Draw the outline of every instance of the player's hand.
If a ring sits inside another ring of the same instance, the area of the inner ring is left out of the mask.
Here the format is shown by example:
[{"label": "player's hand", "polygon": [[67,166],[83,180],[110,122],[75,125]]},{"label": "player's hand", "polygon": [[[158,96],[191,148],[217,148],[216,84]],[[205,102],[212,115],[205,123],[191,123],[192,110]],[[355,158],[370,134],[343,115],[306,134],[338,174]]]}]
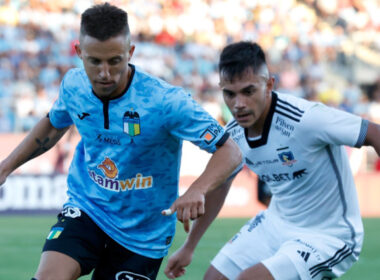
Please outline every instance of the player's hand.
[{"label": "player's hand", "polygon": [[191,263],[193,255],[193,250],[187,248],[183,246],[178,250],[169,258],[168,262],[164,271],[165,275],[170,279],[174,279],[176,278],[184,275],[186,271],[185,267],[189,265]]},{"label": "player's hand", "polygon": [[163,215],[170,215],[177,211],[177,219],[184,224],[184,230],[188,233],[190,229],[190,219],[196,219],[201,216],[205,214],[205,195],[200,191],[194,188],[190,187],[183,195],[178,198],[174,202],[169,209],[161,211]]}]

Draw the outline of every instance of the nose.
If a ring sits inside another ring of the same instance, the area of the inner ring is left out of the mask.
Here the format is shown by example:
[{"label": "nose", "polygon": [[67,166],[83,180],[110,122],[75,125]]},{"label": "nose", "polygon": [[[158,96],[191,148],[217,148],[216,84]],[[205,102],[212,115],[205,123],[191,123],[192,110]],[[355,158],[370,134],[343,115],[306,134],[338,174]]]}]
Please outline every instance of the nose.
[{"label": "nose", "polygon": [[108,64],[109,63],[101,63],[99,71],[99,76],[101,80],[108,80],[110,77],[110,68]]},{"label": "nose", "polygon": [[242,109],[246,107],[245,97],[239,94],[238,94],[235,99],[235,103],[234,105],[235,109]]}]

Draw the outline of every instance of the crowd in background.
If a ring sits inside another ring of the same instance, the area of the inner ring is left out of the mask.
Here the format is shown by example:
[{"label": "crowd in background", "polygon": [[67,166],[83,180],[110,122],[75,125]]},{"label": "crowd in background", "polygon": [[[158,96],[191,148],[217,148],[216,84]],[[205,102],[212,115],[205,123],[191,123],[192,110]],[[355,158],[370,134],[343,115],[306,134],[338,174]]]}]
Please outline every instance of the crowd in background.
[{"label": "crowd in background", "polygon": [[[132,63],[171,83],[186,88],[216,118],[223,124],[231,117],[223,104],[218,84],[217,62],[220,51],[226,44],[242,40],[256,41],[265,49],[271,72],[276,77],[276,89],[309,99],[316,100],[371,119],[380,123],[380,8],[378,0],[306,0],[302,1],[252,0],[116,0],[111,2],[128,11],[133,44],[137,46]],[[61,79],[70,67],[81,67],[81,62],[75,53],[74,46],[77,41],[81,12],[100,1],[84,0],[0,0],[0,133],[28,131],[50,108],[58,93]]]}]

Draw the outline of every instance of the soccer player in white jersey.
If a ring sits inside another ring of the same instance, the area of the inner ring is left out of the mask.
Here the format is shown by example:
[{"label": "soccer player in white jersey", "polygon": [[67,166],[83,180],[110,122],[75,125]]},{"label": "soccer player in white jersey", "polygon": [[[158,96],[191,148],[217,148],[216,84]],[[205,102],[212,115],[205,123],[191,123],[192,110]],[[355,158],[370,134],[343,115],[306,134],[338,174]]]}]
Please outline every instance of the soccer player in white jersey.
[{"label": "soccer player in white jersey", "polygon": [[[273,195],[267,210],[261,212],[247,223],[220,251],[213,260],[204,278],[208,280],[237,279],[283,280],[308,279],[331,279],[341,276],[358,260],[363,240],[363,229],[354,182],[344,146],[359,147],[363,145],[372,145],[380,156],[380,126],[362,118],[321,104],[273,91],[274,80],[270,75],[266,64],[264,52],[258,44],[249,42],[238,42],[225,47],[221,54],[219,63],[220,83],[224,99],[234,117],[226,126],[227,130],[239,146],[243,154],[244,162],[270,189]],[[206,214],[194,223],[187,239],[182,247],[170,257],[165,272],[170,279],[184,274],[184,269],[191,261],[193,252],[199,240],[219,211],[234,178],[230,178],[218,188],[208,193],[206,197]]]},{"label": "soccer player in white jersey", "polygon": [[[135,48],[131,43],[126,11],[106,3],[89,8],[82,14],[79,44],[76,50],[85,67],[68,70],[62,82],[59,95],[48,116],[39,122],[25,139],[0,165],[0,185],[4,183],[8,175],[20,165],[50,149],[65,133],[71,125],[75,125],[81,136],[68,175],[68,200],[46,240],[38,269],[33,279],[43,280],[50,279],[72,280],[94,271],[92,280],[155,279],[162,260],[171,245],[175,231],[176,217],[183,222],[186,230],[189,225],[189,219],[195,219],[204,214],[204,201],[206,192],[222,183],[238,166],[241,160],[239,148],[220,125],[195,102],[183,89],[170,85],[129,63]],[[184,195],[178,198],[178,186],[182,141],[190,141],[212,154],[204,172],[189,188]],[[160,213],[165,209],[170,209],[176,216],[165,216]]]}]

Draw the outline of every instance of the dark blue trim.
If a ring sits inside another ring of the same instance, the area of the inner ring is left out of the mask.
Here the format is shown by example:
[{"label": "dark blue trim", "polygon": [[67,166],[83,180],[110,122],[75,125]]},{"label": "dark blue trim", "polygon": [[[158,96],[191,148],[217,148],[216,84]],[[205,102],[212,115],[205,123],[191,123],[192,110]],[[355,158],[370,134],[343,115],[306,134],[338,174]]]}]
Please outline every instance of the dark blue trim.
[{"label": "dark blue trim", "polygon": [[222,146],[227,140],[229,138],[229,134],[230,133],[226,132],[225,133],[219,140],[215,145],[218,147]]},{"label": "dark blue trim", "polygon": [[339,193],[340,195],[343,208],[343,218],[346,223],[348,226],[351,232],[351,237],[353,244],[352,248],[352,252],[356,246],[355,235],[355,231],[353,225],[348,221],[347,216],[347,205],[343,188],[342,178],[335,160],[330,146],[327,146],[326,149],[329,157],[336,176],[338,183]]},{"label": "dark blue trim", "polygon": [[354,147],[359,148],[362,146],[363,146],[364,142],[365,142],[368,130],[369,122],[368,120],[362,119],[360,132],[359,135],[358,139]]}]

